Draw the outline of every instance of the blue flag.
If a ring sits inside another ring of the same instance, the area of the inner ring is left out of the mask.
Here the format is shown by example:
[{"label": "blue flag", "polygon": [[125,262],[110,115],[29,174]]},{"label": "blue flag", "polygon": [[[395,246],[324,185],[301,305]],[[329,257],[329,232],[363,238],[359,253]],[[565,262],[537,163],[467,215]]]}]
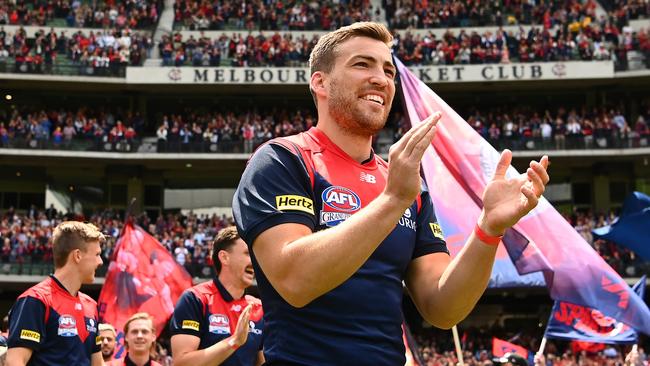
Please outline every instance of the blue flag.
[{"label": "blue flag", "polygon": [[623,205],[622,213],[618,220],[611,225],[595,229],[592,231],[595,237],[604,239],[610,241],[634,251],[638,256],[650,262],[650,237],[647,233],[650,226],[650,197],[640,192],[632,192],[626,199]]},{"label": "blue flag", "polygon": [[[560,301],[555,301],[544,337],[568,340],[577,340],[597,343],[620,344],[632,344],[637,343],[638,337],[638,333],[629,326],[610,317],[605,316],[597,310],[582,306]],[[643,299],[646,283],[646,277],[645,275],[634,285],[633,290]]]}]

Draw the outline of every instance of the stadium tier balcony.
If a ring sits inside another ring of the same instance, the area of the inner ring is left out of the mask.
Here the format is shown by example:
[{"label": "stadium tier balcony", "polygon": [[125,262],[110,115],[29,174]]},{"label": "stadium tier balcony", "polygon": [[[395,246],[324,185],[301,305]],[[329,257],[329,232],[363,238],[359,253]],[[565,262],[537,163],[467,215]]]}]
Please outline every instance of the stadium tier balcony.
[{"label": "stadium tier balcony", "polygon": [[85,32],[81,31],[56,29],[39,30],[30,36],[24,28],[18,28],[12,35],[0,26],[0,72],[94,76],[111,76],[124,77],[127,66],[138,66],[142,64],[152,45],[152,40],[148,35],[126,29],[101,30]]},{"label": "stadium tier balcony", "polygon": [[41,26],[54,27],[75,27],[82,28],[153,29],[157,23],[159,15],[162,10],[162,0],[145,0],[129,1],[122,0],[112,1],[54,1],[36,0],[28,1],[21,0],[17,1],[0,1],[0,24],[7,25]]},{"label": "stadium tier balcony", "polygon": [[[432,31],[424,32],[394,31],[393,53],[409,66],[487,64],[575,61],[601,61],[614,60],[617,70],[628,70],[628,58],[634,58],[645,67],[650,67],[650,38],[645,30],[634,32],[622,32],[610,25],[603,27],[596,25],[584,27],[579,32],[569,32],[561,29],[553,30],[539,28],[511,30],[496,29],[481,32],[460,30],[442,32]],[[225,32],[218,35],[214,33],[178,32],[171,36],[164,36],[158,47],[163,66],[185,66],[206,67],[210,66],[251,67],[261,66],[292,67],[307,66],[309,55],[318,40],[317,36],[298,33],[255,33],[248,34]]]},{"label": "stadium tier balcony", "polygon": [[279,0],[246,2],[239,0],[220,0],[216,1],[198,0],[176,0],[174,4],[174,29],[179,30],[324,30],[331,30],[360,21],[373,20],[373,10],[369,0],[356,0],[341,2],[327,1],[323,2],[311,1],[305,2],[283,1]]},{"label": "stadium tier balcony", "polygon": [[581,1],[577,0],[536,2],[514,0],[498,1],[480,1],[458,0],[431,1],[421,0],[385,0],[385,5],[387,21],[392,28],[402,29],[409,28],[438,28],[515,25],[526,24],[534,24],[550,28],[557,26],[583,22],[589,19],[595,19],[598,5],[595,0]]},{"label": "stadium tier balcony", "polygon": [[[81,108],[75,111],[61,110],[36,110],[18,108],[10,113],[0,114],[0,147],[13,148],[133,152],[140,151],[167,153],[252,153],[257,146],[275,137],[292,135],[307,130],[316,124],[316,114],[311,110],[259,110],[240,112],[206,112],[186,111],[162,116],[155,126],[138,113],[127,111],[110,111],[103,109]],[[579,107],[563,107],[541,108],[530,106],[479,108],[472,107],[460,112],[471,126],[497,149],[528,150],[560,150],[583,149],[640,148],[650,146],[650,129],[648,125],[650,114],[650,101],[646,100],[639,113],[633,116],[614,106],[593,108]],[[398,114],[396,122],[390,122],[375,140],[375,150],[382,153],[409,128]]]}]

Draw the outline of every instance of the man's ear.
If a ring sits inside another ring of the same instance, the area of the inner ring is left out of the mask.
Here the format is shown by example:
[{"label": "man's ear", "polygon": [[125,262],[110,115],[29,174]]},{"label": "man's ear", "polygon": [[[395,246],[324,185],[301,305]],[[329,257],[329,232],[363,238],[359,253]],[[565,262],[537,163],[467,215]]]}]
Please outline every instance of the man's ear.
[{"label": "man's ear", "polygon": [[75,249],[69,253],[68,261],[72,261],[75,263],[80,263],[82,255],[82,251],[79,249]]},{"label": "man's ear", "polygon": [[228,264],[229,260],[229,256],[227,251],[225,250],[220,250],[218,253],[218,258],[221,262],[223,267],[224,264]]},{"label": "man's ear", "polygon": [[326,95],[326,75],[321,71],[317,71],[312,74],[310,81],[310,88],[314,95],[322,97]]}]

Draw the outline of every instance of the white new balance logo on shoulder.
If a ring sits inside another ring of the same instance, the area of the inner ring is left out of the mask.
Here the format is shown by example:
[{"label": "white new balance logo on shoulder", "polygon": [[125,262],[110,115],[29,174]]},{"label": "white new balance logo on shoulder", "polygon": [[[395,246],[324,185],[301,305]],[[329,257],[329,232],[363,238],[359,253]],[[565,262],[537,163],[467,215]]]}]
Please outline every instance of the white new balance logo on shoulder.
[{"label": "white new balance logo on shoulder", "polygon": [[363,182],[374,184],[376,183],[376,177],[373,175],[363,172],[361,172],[360,176],[360,180]]}]

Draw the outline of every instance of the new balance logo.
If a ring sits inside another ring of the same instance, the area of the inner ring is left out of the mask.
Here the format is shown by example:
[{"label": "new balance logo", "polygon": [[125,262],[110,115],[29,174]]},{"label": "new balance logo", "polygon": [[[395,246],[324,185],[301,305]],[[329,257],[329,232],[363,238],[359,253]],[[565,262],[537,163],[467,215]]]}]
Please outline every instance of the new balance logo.
[{"label": "new balance logo", "polygon": [[360,180],[363,182],[374,184],[376,183],[376,177],[373,175],[363,172],[361,172],[360,176]]}]

